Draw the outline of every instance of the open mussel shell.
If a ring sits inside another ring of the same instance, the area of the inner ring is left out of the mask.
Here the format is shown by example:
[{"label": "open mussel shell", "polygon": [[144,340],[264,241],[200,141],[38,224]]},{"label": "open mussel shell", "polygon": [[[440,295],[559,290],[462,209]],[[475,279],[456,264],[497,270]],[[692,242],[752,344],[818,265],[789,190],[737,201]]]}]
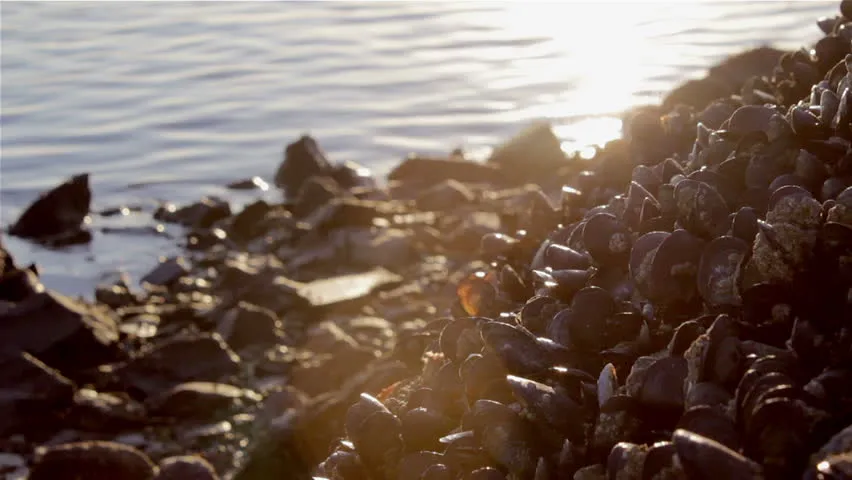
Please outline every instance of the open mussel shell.
[{"label": "open mussel shell", "polygon": [[739,238],[728,236],[722,236],[713,240],[705,247],[700,260],[697,277],[697,286],[699,293],[706,303],[713,306],[730,305],[736,306],[741,303],[737,289],[737,276],[741,263],[750,250],[750,245]]},{"label": "open mussel shell", "polygon": [[598,213],[588,219],[583,229],[583,242],[586,248],[597,264],[607,266],[616,266],[626,264],[629,257],[632,240],[628,229],[614,215],[605,213]]}]

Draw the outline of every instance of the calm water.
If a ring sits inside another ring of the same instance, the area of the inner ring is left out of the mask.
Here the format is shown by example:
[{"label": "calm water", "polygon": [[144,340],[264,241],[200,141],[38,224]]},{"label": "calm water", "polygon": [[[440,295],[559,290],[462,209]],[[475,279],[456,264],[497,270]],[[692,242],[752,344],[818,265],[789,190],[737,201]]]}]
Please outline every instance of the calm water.
[{"label": "calm water", "polygon": [[[653,101],[682,80],[700,76],[711,63],[741,49],[766,43],[792,49],[820,38],[815,18],[835,13],[839,1],[715,2],[692,1],[651,3],[401,2],[162,3],[156,2],[2,3],[2,157],[0,213],[5,226],[40,192],[76,172],[92,173],[95,209],[129,203],[152,205],[152,199],[191,200],[206,194],[228,195],[237,205],[254,195],[235,195],[221,188],[227,181],[251,175],[272,176],[284,145],[305,131],[315,135],[333,160],[355,160],[381,174],[408,152],[444,152],[461,145],[478,156],[534,118],[551,118],[568,151],[618,136],[617,114],[630,106]],[[175,243],[150,236],[97,234],[92,245],[54,253],[14,239],[5,239],[20,261],[37,261],[49,286],[70,293],[88,293],[103,271],[128,270],[136,279]],[[147,225],[148,214],[117,220],[94,219],[94,227]]]}]

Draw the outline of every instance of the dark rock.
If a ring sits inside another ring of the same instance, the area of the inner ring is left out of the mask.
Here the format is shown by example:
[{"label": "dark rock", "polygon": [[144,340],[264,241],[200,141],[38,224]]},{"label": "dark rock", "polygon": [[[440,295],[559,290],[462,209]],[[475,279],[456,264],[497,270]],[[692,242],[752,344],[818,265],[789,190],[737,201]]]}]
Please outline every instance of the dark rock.
[{"label": "dark rock", "polygon": [[557,169],[566,165],[567,159],[561,148],[561,141],[554,135],[550,122],[535,122],[500,146],[496,148],[488,160],[488,164],[499,165],[506,175],[514,179],[533,180],[543,175],[553,175]]},{"label": "dark rock", "polygon": [[255,345],[272,345],[281,341],[281,323],[273,311],[247,302],[239,302],[237,306],[230,309],[218,320],[217,330],[227,342],[229,346],[238,351],[243,348]]},{"label": "dark rock", "polygon": [[250,178],[236,181],[228,184],[227,188],[235,190],[251,190],[258,189],[264,191],[269,190],[269,185],[261,177],[255,176]]},{"label": "dark rock", "polygon": [[342,197],[344,198],[335,198],[316,210],[303,221],[309,230],[320,231],[326,231],[338,228],[349,227],[369,227],[374,225],[375,219],[389,217],[409,213],[403,204],[396,202],[388,202],[364,200]]},{"label": "dark rock", "polygon": [[299,217],[304,217],[331,200],[343,194],[339,186],[333,178],[326,176],[315,176],[305,180],[301,186],[296,196],[291,210],[294,216]]},{"label": "dark rock", "polygon": [[143,406],[126,395],[100,392],[89,388],[83,388],[76,391],[74,395],[73,405],[66,416],[67,427],[92,432],[104,432],[115,433],[131,429],[144,427],[148,422]]},{"label": "dark rock", "polygon": [[218,334],[204,334],[170,339],[145,350],[140,355],[113,369],[116,376],[126,387],[128,392],[148,396],[153,395],[182,383],[193,381],[217,381],[237,373],[240,359],[225,343]]},{"label": "dark rock", "polygon": [[160,263],[150,272],[141,279],[141,283],[145,283],[156,286],[167,286],[174,283],[181,277],[189,272],[190,267],[187,261],[182,257],[172,257],[165,259],[161,259]]},{"label": "dark rock", "polygon": [[186,382],[178,385],[160,394],[149,398],[145,402],[149,412],[153,415],[172,418],[208,420],[213,418],[218,412],[246,403],[254,403],[260,400],[258,394],[232,385],[210,382]]},{"label": "dark rock", "polygon": [[174,205],[169,203],[162,206],[154,213],[154,218],[161,221],[181,224],[184,226],[196,228],[208,228],[218,221],[231,216],[231,210],[228,202],[218,197],[211,196],[205,197],[199,201],[179,208]]},{"label": "dark rock", "polygon": [[296,197],[304,182],[313,176],[328,174],[332,168],[323,151],[312,137],[305,135],[295,142],[288,145],[284,153],[284,159],[275,174],[275,185],[283,189],[286,198],[291,199]]},{"label": "dark rock", "polygon": [[230,227],[228,230],[229,236],[236,241],[246,241],[257,236],[261,232],[260,223],[271,209],[270,205],[261,199],[245,206],[242,211],[235,215],[231,221]]},{"label": "dark rock", "polygon": [[73,177],[51,190],[41,195],[34,203],[30,205],[9,229],[10,234],[25,238],[38,239],[46,239],[50,237],[63,236],[79,231],[84,220],[90,209],[91,195],[88,174],[81,174]]},{"label": "dark rock", "polygon": [[211,464],[202,457],[187,455],[167,458],[161,461],[159,465],[159,472],[154,480],[218,480],[219,477]]},{"label": "dark rock", "polygon": [[71,404],[75,387],[72,382],[28,353],[19,353],[14,355],[0,356],[0,413],[0,439],[14,432],[24,429],[32,435],[42,428],[56,428],[57,416]]},{"label": "dark rock", "polygon": [[391,228],[364,230],[346,236],[347,259],[354,264],[369,266],[378,266],[392,269],[409,265],[417,258],[417,254],[414,235],[411,231]]},{"label": "dark rock", "polygon": [[334,354],[325,356],[320,359],[316,358],[311,362],[293,369],[290,380],[293,386],[311,396],[315,396],[334,389],[348,378],[362,370],[368,363],[376,358],[376,353],[372,350],[359,347],[353,348],[338,348]]},{"label": "dark rock", "polygon": [[16,303],[24,300],[34,294],[44,292],[44,287],[39,279],[35,265],[31,265],[25,269],[17,269],[13,268],[0,275],[0,300]]},{"label": "dark rock", "polygon": [[101,307],[89,305],[54,292],[41,292],[30,296],[5,312],[0,313],[0,336],[3,340],[0,352],[18,353],[25,351],[37,356],[48,364],[59,366],[68,376],[74,371],[116,360],[118,352],[115,342],[119,339],[116,321],[112,312]]},{"label": "dark rock", "polygon": [[517,183],[510,180],[497,166],[448,158],[437,158],[414,156],[410,156],[392,170],[388,175],[389,180],[412,184],[424,189],[450,179],[465,183],[491,183],[503,185]]},{"label": "dark rock", "polygon": [[276,281],[277,285],[294,295],[297,301],[311,307],[326,307],[364,298],[376,291],[397,285],[402,281],[402,277],[380,267],[364,272],[320,279],[307,283],[303,283],[280,277]]},{"label": "dark rock", "polygon": [[343,188],[348,189],[363,188],[370,189],[376,187],[376,181],[369,169],[354,162],[345,162],[335,166],[331,174],[332,178]]},{"label": "dark rock", "polygon": [[51,447],[40,447],[36,449],[35,456],[30,475],[30,480],[77,480],[82,478],[99,479],[148,480],[153,479],[156,473],[155,465],[144,453],[132,447],[112,442],[92,441],[65,444]]}]

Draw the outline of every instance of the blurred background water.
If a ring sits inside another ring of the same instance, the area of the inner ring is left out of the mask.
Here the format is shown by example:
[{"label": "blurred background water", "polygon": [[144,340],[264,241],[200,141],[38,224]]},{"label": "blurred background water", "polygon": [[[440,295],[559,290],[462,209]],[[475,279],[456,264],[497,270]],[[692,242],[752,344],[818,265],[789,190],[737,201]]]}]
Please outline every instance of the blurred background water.
[{"label": "blurred background water", "polygon": [[[307,131],[316,137],[333,161],[354,160],[382,174],[409,152],[444,153],[459,145],[479,157],[532,119],[550,118],[567,151],[607,141],[619,135],[618,114],[631,106],[652,102],[683,80],[700,77],[711,64],[743,49],[765,44],[792,50],[820,38],[815,19],[836,13],[838,1],[734,2],[730,1],[606,2],[426,2],[69,2],[0,4],[2,23],[2,123],[0,132],[0,219],[7,226],[38,193],[77,172],[90,172],[94,192],[93,209],[124,204],[152,204],[152,200],[191,201],[210,194],[227,196],[237,206],[257,195],[225,191],[226,182],[257,174],[270,180],[286,144]],[[48,286],[70,294],[89,294],[102,273],[124,269],[137,278],[155,264],[157,256],[176,251],[176,241],[152,236],[95,233],[93,244],[55,252],[3,236],[20,263],[36,261]],[[150,214],[110,220],[95,218],[95,227],[148,225]]]}]

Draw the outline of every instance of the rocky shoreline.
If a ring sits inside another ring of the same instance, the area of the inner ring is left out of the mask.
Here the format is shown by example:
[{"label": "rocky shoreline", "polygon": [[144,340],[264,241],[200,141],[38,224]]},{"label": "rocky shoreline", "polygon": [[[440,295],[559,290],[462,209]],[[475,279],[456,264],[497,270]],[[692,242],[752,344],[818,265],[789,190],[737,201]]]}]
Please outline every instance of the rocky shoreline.
[{"label": "rocky shoreline", "polygon": [[[17,479],[441,479],[852,478],[852,92],[852,2],[843,1],[840,16],[817,22],[826,35],[811,51],[782,52],[764,47],[733,57],[672,92],[659,105],[636,109],[624,118],[624,136],[599,149],[591,159],[565,155],[548,123],[533,124],[498,148],[486,163],[472,162],[459,150],[443,158],[408,157],[381,181],[360,165],[331,162],[310,135],[290,143],[273,178],[282,202],[255,201],[236,212],[222,199],[206,198],[186,206],[162,205],[152,217],[186,228],[184,256],[164,259],[135,286],[127,278],[97,288],[94,303],[68,297],[41,286],[36,265],[19,265],[0,247],[0,475]],[[85,219],[90,213],[89,175],[80,174],[38,198],[7,231],[53,247],[90,241]],[[265,185],[261,178],[232,183],[241,190]]]}]

